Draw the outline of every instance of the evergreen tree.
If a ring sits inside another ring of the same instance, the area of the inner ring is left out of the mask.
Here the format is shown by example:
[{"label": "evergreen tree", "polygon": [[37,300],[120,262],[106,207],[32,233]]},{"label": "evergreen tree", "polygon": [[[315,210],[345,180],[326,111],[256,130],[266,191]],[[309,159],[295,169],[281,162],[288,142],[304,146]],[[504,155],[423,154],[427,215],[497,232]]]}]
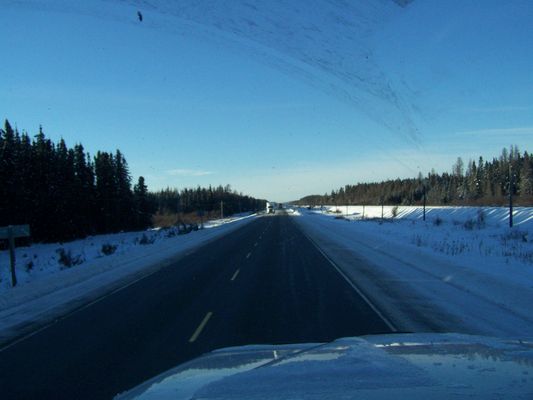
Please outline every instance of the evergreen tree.
[{"label": "evergreen tree", "polygon": [[131,186],[131,179],[125,157],[117,150],[115,154],[98,152],[93,163],[81,144],[69,149],[63,138],[56,144],[46,137],[41,126],[32,141],[26,132],[20,135],[6,119],[4,129],[0,129],[0,226],[12,224],[30,224],[33,240],[56,241],[82,237],[88,234],[113,232],[121,230],[131,229],[138,224],[145,228],[149,223],[150,203],[144,178],[139,190],[143,199],[140,203],[142,219],[138,220],[138,215]]},{"label": "evergreen tree", "polygon": [[151,222],[151,217],[154,211],[150,203],[148,196],[148,189],[145,183],[144,177],[140,176],[137,183],[134,187],[134,198],[136,213],[136,229],[144,229],[150,226]]},{"label": "evergreen tree", "polygon": [[[118,219],[116,222],[115,230],[132,229],[135,224],[132,220],[131,217],[134,212],[133,205],[133,194],[131,190],[131,179],[127,163],[121,152],[117,149],[114,159],[114,176],[116,180],[114,187],[115,187],[114,200],[114,207]],[[132,224],[128,226],[127,222]],[[126,227],[124,224],[126,221]]]},{"label": "evergreen tree", "polygon": [[1,132],[0,139],[0,218],[4,221],[8,221],[7,224],[13,223],[11,208],[11,205],[16,204],[16,184],[15,180],[16,162],[16,153],[15,134],[8,120],[5,119],[4,128]]},{"label": "evergreen tree", "polygon": [[530,156],[526,151],[523,158],[522,165],[520,173],[520,181],[519,192],[520,196],[525,198],[529,198],[533,196],[533,161]]},{"label": "evergreen tree", "polygon": [[[429,204],[437,205],[456,204],[466,205],[472,204],[502,205],[507,203],[507,199],[509,187],[509,170],[513,175],[513,195],[521,195],[514,200],[520,204],[531,205],[533,199],[530,193],[532,189],[531,176],[531,169],[533,165],[530,155],[525,151],[523,157],[516,146],[512,146],[509,150],[503,149],[501,155],[491,161],[486,161],[480,156],[477,162],[469,160],[465,173],[463,160],[459,157],[452,167],[452,173],[437,174],[433,171],[428,175],[426,197]],[[329,194],[308,196],[300,199],[299,203],[312,205],[329,204],[381,204],[382,198],[384,203],[394,205],[399,204],[408,205],[421,203],[423,197],[421,188],[422,174],[416,179],[398,179],[385,181],[378,183],[361,183],[354,185],[346,185],[338,190],[334,190]]]},{"label": "evergreen tree", "polygon": [[95,183],[94,168],[90,161],[90,156],[85,153],[83,145],[77,144],[74,148],[73,157],[74,179],[73,189],[74,191],[74,200],[77,210],[78,232],[80,236],[84,236],[96,233],[96,227],[93,222],[97,219],[95,192]]},{"label": "evergreen tree", "polygon": [[115,173],[113,155],[108,153],[98,151],[94,159],[95,167],[95,172],[96,186],[95,191],[97,215],[97,232],[102,233],[116,231],[117,209],[115,199],[115,186],[116,180],[114,174]]}]

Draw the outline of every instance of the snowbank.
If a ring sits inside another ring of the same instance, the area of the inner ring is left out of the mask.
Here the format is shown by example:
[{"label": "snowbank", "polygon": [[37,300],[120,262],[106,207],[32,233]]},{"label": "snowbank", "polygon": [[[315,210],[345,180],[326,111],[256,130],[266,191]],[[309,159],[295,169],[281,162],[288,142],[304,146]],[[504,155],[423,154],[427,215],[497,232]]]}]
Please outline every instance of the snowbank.
[{"label": "snowbank", "polygon": [[300,211],[296,209],[292,208],[289,208],[285,209],[288,215],[297,216],[301,215]]},{"label": "snowbank", "polygon": [[[433,221],[438,218],[445,221],[454,222],[463,222],[470,220],[477,219],[481,211],[484,214],[485,222],[491,225],[508,225],[509,217],[509,210],[505,207],[468,207],[428,206],[426,209],[426,220]],[[342,205],[336,206],[327,205],[322,207],[314,207],[311,211],[317,213],[342,215],[349,219],[369,219],[382,217],[382,206],[361,206],[363,205],[346,206]],[[394,218],[401,219],[423,219],[423,207],[419,206],[383,206],[383,218],[392,218],[395,212]],[[514,225],[519,226],[525,224],[532,227],[533,221],[533,207],[515,207],[513,210],[513,219]]]}]

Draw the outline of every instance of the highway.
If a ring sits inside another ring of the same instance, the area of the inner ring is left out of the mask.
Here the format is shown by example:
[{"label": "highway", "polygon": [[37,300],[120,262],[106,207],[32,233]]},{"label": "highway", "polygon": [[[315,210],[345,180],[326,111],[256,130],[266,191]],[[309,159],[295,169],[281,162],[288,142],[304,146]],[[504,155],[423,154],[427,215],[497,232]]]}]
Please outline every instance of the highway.
[{"label": "highway", "polygon": [[391,332],[391,326],[357,292],[335,267],[305,235],[289,215],[264,216],[223,237],[200,248],[168,267],[91,304],[24,339],[0,351],[0,398],[6,399],[52,398],[101,399],[110,398],[170,368],[214,349],[237,345],[325,342],[341,337]]}]

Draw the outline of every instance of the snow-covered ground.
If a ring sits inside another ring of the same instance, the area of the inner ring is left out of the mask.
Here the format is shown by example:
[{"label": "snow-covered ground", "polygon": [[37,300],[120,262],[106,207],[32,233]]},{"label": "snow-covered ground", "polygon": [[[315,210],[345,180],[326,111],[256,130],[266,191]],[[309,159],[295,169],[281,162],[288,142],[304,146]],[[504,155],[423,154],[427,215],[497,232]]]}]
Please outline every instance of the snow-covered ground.
[{"label": "snow-covered ground", "polygon": [[[9,256],[7,251],[0,252],[0,269],[2,279],[0,289],[0,343],[21,332],[30,330],[32,326],[54,318],[105,294],[150,274],[171,263],[174,259],[190,252],[199,246],[228,233],[253,220],[256,214],[252,214],[210,221],[205,224],[205,229],[181,235],[177,235],[177,229],[157,229],[141,232],[133,232],[94,236],[66,243],[40,244],[17,248],[17,276],[19,283],[15,288],[10,287]],[[71,265],[67,266],[67,259],[71,259]]]},{"label": "snow-covered ground", "polygon": [[[493,226],[508,226],[509,216],[509,210],[505,207],[472,207],[428,206],[426,209],[426,220],[433,221],[438,218],[450,222],[458,222],[463,223],[469,220],[477,219],[479,215],[480,211],[482,211],[486,223]],[[312,208],[311,212],[326,214],[336,214],[351,219],[368,219],[381,218],[382,214],[382,206],[367,206],[357,205],[343,206],[325,205],[325,206]],[[383,206],[383,217],[387,219],[393,218],[394,213],[396,219],[423,219],[423,208],[419,206]],[[514,207],[513,212],[513,219],[514,225],[519,226],[525,224],[529,226],[529,228],[533,227],[533,207]]]},{"label": "snow-covered ground", "polygon": [[533,207],[520,207],[515,209],[514,217],[515,227],[511,230],[508,225],[508,210],[500,207],[428,207],[426,221],[422,221],[422,209],[418,207],[398,207],[393,220],[393,207],[384,207],[384,219],[381,223],[381,207],[365,207],[365,219],[362,219],[362,206],[329,206],[322,209],[298,209],[295,219],[318,245],[401,330],[410,331],[436,330],[502,336],[533,336],[533,315],[530,310],[533,298]]},{"label": "snow-covered ground", "polygon": [[[151,246],[179,235],[179,231],[177,227],[172,228],[159,228],[143,231],[91,236],[84,239],[63,243],[36,244],[26,247],[19,247],[16,252],[17,260],[17,266],[16,273],[19,287],[41,279],[52,274],[56,274],[72,268],[79,270],[82,265],[84,267],[92,261],[107,258],[111,260],[123,260],[124,256],[136,250],[151,252]],[[0,251],[0,293],[6,290],[11,290],[11,279],[9,267],[9,251]],[[250,214],[243,214],[222,219],[210,220],[203,226],[207,229],[213,228],[245,218]]]}]

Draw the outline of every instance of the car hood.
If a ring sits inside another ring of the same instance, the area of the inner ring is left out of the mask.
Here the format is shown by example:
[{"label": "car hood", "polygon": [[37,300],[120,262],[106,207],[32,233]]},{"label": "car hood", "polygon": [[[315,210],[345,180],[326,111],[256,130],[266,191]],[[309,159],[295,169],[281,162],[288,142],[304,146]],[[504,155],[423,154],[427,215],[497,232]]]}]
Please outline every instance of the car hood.
[{"label": "car hood", "polygon": [[209,353],[166,372],[117,397],[123,399],[351,399],[429,398],[434,399],[494,398],[519,399],[533,398],[533,340],[509,340],[457,334],[390,334],[339,339],[326,344],[260,345],[226,348]]}]

